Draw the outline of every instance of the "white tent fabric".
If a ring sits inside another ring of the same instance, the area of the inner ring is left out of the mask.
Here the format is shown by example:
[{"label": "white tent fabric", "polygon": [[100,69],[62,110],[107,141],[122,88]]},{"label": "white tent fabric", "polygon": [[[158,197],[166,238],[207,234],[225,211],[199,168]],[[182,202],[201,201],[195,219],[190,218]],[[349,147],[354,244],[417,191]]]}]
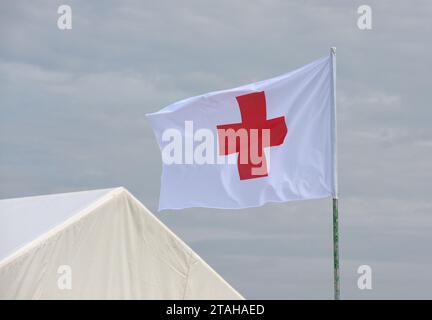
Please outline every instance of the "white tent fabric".
[{"label": "white tent fabric", "polygon": [[[234,289],[181,240],[163,224],[143,205],[124,188],[109,189],[4,200],[0,200],[0,299],[244,299],[241,295]],[[64,276],[62,266],[68,266],[71,288],[59,285],[60,278]]]}]

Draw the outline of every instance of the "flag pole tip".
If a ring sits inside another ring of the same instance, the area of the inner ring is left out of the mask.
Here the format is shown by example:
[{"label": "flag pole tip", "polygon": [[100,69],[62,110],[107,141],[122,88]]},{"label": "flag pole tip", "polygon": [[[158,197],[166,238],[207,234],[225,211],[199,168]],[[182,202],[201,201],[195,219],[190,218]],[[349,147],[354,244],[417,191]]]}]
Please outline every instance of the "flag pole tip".
[{"label": "flag pole tip", "polygon": [[336,47],[331,47],[331,52],[335,54],[336,52]]}]

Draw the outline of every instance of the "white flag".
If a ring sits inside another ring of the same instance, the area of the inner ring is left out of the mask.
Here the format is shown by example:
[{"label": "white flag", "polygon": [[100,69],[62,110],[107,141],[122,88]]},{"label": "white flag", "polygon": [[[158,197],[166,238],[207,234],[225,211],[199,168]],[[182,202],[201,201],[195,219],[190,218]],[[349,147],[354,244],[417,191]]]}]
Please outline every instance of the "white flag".
[{"label": "white flag", "polygon": [[162,152],[163,170],[162,174],[159,210],[191,207],[240,208],[260,206],[265,203],[336,196],[335,153],[334,79],[331,55],[315,61],[301,68],[281,76],[232,89],[214,92],[176,102],[155,113],[147,114]]}]

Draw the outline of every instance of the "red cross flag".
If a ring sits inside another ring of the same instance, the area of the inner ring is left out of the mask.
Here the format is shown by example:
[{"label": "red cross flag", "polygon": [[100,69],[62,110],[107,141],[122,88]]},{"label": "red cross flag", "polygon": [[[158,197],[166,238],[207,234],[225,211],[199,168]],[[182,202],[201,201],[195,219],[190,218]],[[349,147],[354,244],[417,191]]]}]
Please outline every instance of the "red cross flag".
[{"label": "red cross flag", "polygon": [[329,56],[317,60],[303,67],[278,77],[227,90],[214,92],[176,102],[155,113],[147,114],[161,150],[163,166],[159,209],[177,209],[189,207],[240,208],[259,206],[265,203],[336,196],[335,141],[334,75],[333,58]]}]

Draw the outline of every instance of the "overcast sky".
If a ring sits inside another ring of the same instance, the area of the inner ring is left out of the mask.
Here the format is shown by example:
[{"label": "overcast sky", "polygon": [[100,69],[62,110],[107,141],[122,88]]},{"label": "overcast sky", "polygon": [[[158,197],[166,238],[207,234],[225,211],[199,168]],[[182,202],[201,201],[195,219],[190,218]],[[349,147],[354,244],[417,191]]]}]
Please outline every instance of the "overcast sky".
[{"label": "overcast sky", "polygon": [[[174,101],[202,93],[233,87],[285,73],[327,54],[331,46],[337,46],[338,88],[341,281],[342,298],[432,298],[432,110],[431,106],[432,28],[432,1],[322,1],[247,0],[243,1],[75,1],[5,1],[0,3],[0,198],[5,198],[122,186],[126,187],[151,210],[156,212],[160,186],[161,156],[145,114],[158,110]],[[156,213],[158,217],[183,239],[246,298],[333,298],[331,200],[324,200],[267,204],[261,208],[238,210],[193,209]],[[361,292],[357,287],[358,265],[369,264],[373,271],[373,290]],[[365,32],[357,28],[357,7],[365,3],[372,7],[373,29]],[[57,7],[62,4],[70,4],[73,14],[72,30],[62,31],[57,28]]]}]

